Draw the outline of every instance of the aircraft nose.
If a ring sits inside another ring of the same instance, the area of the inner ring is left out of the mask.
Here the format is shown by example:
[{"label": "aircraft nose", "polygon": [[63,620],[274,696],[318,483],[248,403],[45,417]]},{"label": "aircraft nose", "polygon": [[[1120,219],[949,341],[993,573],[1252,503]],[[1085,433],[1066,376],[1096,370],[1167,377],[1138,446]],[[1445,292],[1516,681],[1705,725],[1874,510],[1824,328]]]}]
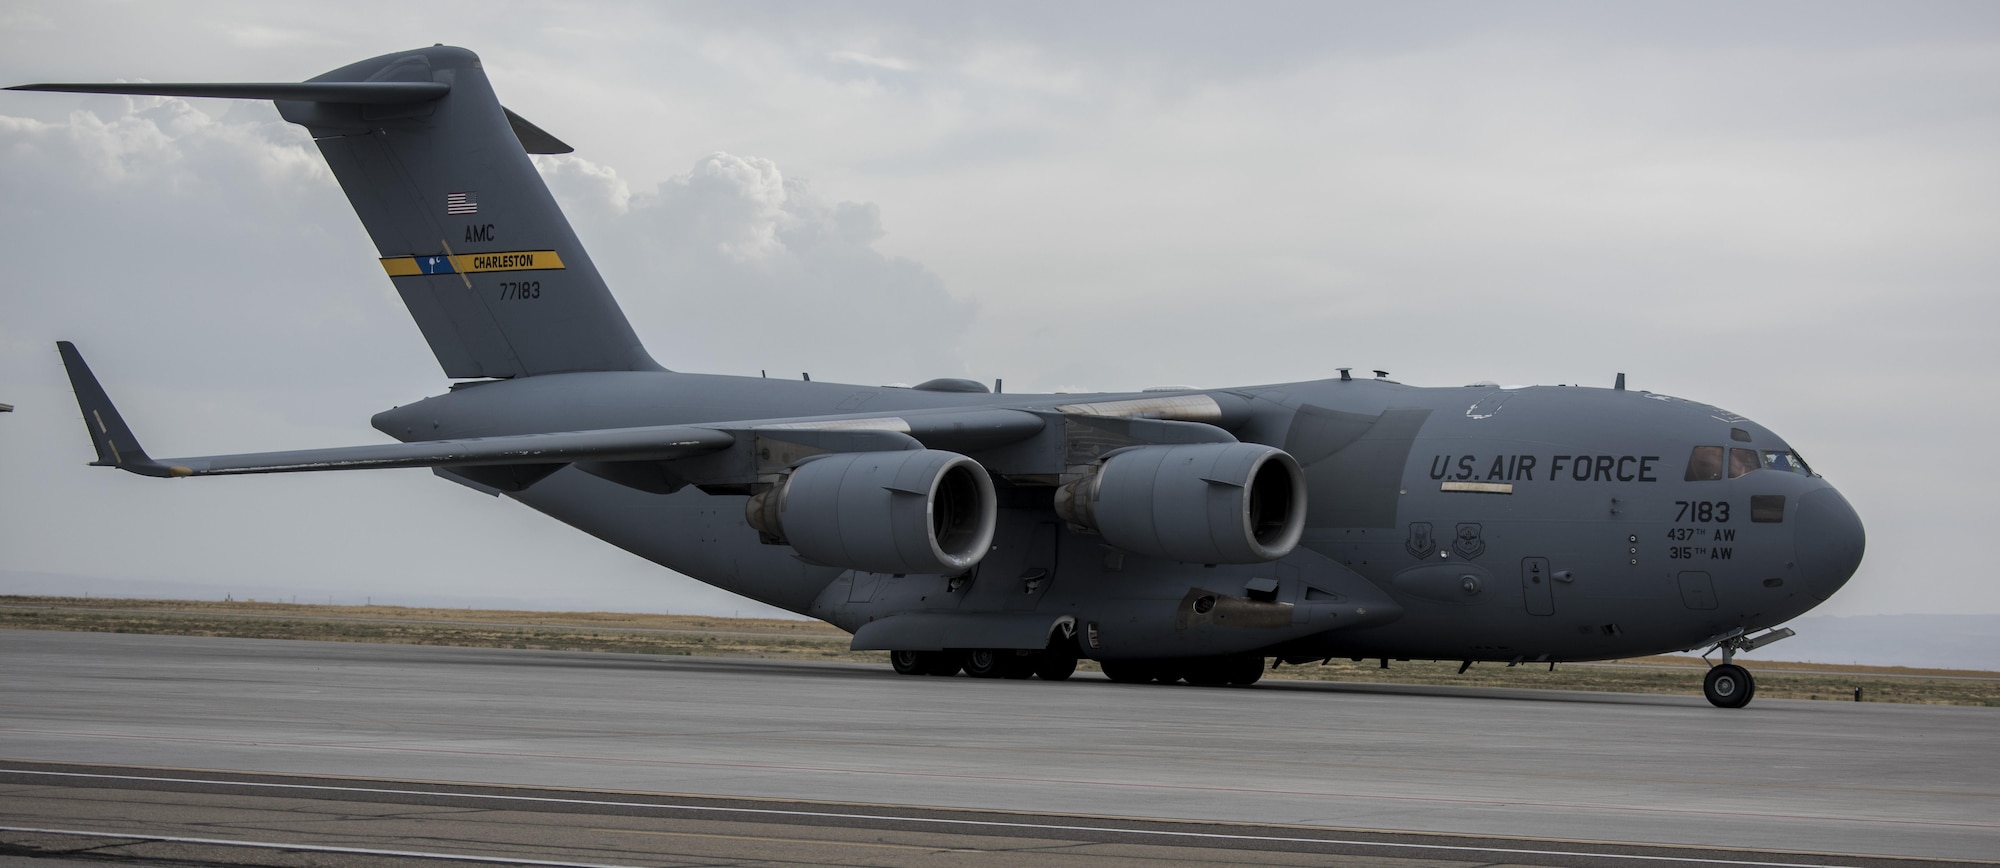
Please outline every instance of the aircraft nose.
[{"label": "aircraft nose", "polygon": [[1800,576],[1809,594],[1823,601],[1844,585],[1857,569],[1862,559],[1865,546],[1865,533],[1859,517],[1846,500],[1834,489],[1829,487],[1807,493],[1800,499],[1795,528],[1795,547]]}]

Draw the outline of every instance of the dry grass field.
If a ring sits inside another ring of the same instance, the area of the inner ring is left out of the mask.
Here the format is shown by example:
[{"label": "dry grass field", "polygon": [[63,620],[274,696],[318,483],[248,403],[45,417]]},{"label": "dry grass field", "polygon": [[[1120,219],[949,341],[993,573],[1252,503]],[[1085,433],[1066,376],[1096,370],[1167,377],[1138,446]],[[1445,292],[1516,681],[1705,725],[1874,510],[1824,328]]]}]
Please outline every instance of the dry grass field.
[{"label": "dry grass field", "polygon": [[[54,597],[0,596],[0,628],[134,633],[706,656],[737,656],[887,663],[883,652],[850,652],[846,633],[823,622],[595,612],[547,612],[301,604],[251,601],[214,602]],[[1461,676],[1456,661],[1392,661],[1386,670],[1376,660],[1338,660],[1277,669],[1266,677],[1357,683],[1425,684],[1697,695],[1705,663],[1692,657],[1651,657],[1617,662],[1560,664],[1552,673],[1546,665],[1478,664]],[[1747,656],[1742,660],[1755,671],[1759,697],[1853,701],[1858,688],[1864,701],[2000,707],[2000,673],[1768,662]]]}]

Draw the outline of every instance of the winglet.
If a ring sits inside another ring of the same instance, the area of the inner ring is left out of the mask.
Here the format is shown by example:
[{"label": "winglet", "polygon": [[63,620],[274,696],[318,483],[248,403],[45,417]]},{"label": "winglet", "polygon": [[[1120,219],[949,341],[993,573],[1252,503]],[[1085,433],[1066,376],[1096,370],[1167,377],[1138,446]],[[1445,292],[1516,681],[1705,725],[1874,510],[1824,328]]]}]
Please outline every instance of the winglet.
[{"label": "winglet", "polygon": [[99,457],[91,466],[110,466],[151,477],[175,477],[192,475],[191,469],[164,465],[149,458],[135,436],[120,415],[74,345],[67,341],[58,341],[57,346],[67,371],[90,437]]}]

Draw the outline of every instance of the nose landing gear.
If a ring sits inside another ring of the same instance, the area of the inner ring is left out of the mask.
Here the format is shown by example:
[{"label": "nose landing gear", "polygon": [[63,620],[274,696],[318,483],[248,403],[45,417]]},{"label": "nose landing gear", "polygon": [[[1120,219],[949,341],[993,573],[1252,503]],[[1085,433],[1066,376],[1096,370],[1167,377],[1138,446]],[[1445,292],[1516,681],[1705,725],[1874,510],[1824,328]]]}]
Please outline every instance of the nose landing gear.
[{"label": "nose landing gear", "polygon": [[1719,708],[1742,708],[1750,702],[1755,692],[1755,682],[1749,671],[1733,663],[1733,658],[1738,651],[1749,651],[1796,634],[1790,628],[1778,628],[1754,637],[1747,636],[1741,627],[1710,640],[1712,647],[1702,655],[1706,661],[1708,653],[1720,650],[1723,663],[1711,667],[1704,679],[1703,690],[1705,698]]},{"label": "nose landing gear", "polygon": [[1731,662],[1711,667],[1704,679],[1703,688],[1704,695],[1713,705],[1723,708],[1740,708],[1748,704],[1754,695],[1755,689],[1754,679],[1746,669]]}]

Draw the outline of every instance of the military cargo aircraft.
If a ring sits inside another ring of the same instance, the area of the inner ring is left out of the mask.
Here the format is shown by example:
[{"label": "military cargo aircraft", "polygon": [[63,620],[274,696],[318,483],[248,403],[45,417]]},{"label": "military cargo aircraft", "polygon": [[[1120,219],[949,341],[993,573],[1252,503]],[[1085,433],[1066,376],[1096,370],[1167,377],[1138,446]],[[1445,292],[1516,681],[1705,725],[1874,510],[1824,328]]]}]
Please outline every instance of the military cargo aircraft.
[{"label": "military cargo aircraft", "polygon": [[273,100],[281,116],[308,129],[377,248],[381,263],[452,383],[447,392],[376,414],[373,426],[401,443],[155,460],[142,447],[71,343],[59,343],[100,465],[163,478],[380,468],[422,468],[487,494],[506,496],[661,565],[728,590],[850,630],[853,648],[886,651],[899,673],[1064,680],[1088,657],[1113,681],[1251,685],[1271,661],[1299,663],[1336,657],[1550,664],[1699,649],[1721,652],[1703,691],[1717,707],[1743,707],[1755,686],[1733,655],[1791,634],[1779,626],[1827,599],[1858,569],[1865,541],[1858,515],[1785,439],[1746,418],[1705,404],[1623,387],[1413,387],[1376,375],[1242,387],[1107,394],[1003,394],[962,378],[886,387],[674,372],[655,362],[636,335],[528,157],[571,148],[499,104],[473,51],[437,45],[361,61],[303,82],[230,84],[34,84],[20,90]]}]

